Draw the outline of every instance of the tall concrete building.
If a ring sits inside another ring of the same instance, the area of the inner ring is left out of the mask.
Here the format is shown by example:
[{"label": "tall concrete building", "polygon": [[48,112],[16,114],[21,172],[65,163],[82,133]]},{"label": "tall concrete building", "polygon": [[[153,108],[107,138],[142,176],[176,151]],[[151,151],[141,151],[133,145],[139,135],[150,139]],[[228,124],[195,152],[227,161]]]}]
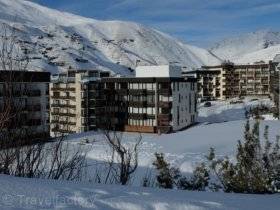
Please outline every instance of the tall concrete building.
[{"label": "tall concrete building", "polygon": [[136,77],[128,78],[103,78],[101,83],[104,83],[106,102],[103,118],[103,123],[109,124],[110,129],[135,132],[162,133],[166,133],[183,129],[195,123],[197,116],[197,107],[196,92],[197,88],[196,79],[184,79],[181,75],[181,67],[173,66],[165,65],[167,66],[141,66],[136,68]]},{"label": "tall concrete building", "polygon": [[109,77],[109,72],[96,71],[92,70],[80,70],[78,71],[70,71],[56,75],[51,76],[50,93],[50,114],[51,132],[51,136],[57,136],[66,135],[72,133],[78,133],[96,129],[97,125],[97,116],[101,109],[103,109],[104,101],[104,96],[102,93],[102,84],[100,81],[101,77]]},{"label": "tall concrete building", "polygon": [[183,76],[187,77],[190,75],[195,74],[198,81],[198,94],[199,98],[209,100],[213,99],[217,99],[224,100],[225,99],[243,96],[270,96],[270,65],[263,63],[259,63],[243,65],[235,65],[232,63],[226,63],[218,66],[203,66],[201,69],[194,72],[186,72]]},{"label": "tall concrete building", "polygon": [[49,137],[49,116],[48,112],[49,106],[49,90],[48,88],[50,80],[50,73],[46,72],[18,71],[0,71],[0,106],[1,130],[2,134],[6,131],[12,133],[23,141],[27,141],[22,143],[28,143],[39,140],[45,139]]},{"label": "tall concrete building", "polygon": [[51,110],[50,115],[52,136],[65,134],[76,133],[97,129],[110,129],[120,131],[143,132],[154,133],[158,132],[163,133],[180,130],[189,126],[196,122],[197,115],[196,92],[196,79],[190,79],[186,80],[181,77],[181,68],[167,65],[161,66],[138,67],[136,70],[136,77],[109,77],[108,73],[96,71],[80,71],[70,72],[53,76],[51,80],[50,91],[50,98]]}]

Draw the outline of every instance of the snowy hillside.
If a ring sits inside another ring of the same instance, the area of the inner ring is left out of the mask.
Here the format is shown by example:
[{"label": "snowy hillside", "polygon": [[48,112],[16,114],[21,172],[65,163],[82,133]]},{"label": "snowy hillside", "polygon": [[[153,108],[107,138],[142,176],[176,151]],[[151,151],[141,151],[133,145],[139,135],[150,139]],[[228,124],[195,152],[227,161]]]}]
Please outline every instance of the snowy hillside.
[{"label": "snowy hillside", "polygon": [[263,31],[259,31],[251,33],[246,34],[232,38],[224,40],[218,43],[213,47],[210,50],[212,53],[225,60],[230,60],[236,63],[251,63],[262,60],[267,62],[273,58],[276,54],[280,52],[280,32],[275,32],[264,30]]},{"label": "snowy hillside", "polygon": [[212,55],[206,50],[185,44],[167,35],[160,32],[136,23],[116,21],[99,21],[53,10],[28,1],[20,0],[0,0],[0,22],[5,22],[14,27],[19,33],[19,44],[25,44],[32,61],[31,65],[36,69],[42,69],[54,72],[71,68],[79,69],[92,68],[112,70],[123,75],[127,75],[132,74],[138,59],[141,65],[164,64],[171,62],[177,62],[188,67],[198,67],[204,64],[215,64],[220,61]]}]

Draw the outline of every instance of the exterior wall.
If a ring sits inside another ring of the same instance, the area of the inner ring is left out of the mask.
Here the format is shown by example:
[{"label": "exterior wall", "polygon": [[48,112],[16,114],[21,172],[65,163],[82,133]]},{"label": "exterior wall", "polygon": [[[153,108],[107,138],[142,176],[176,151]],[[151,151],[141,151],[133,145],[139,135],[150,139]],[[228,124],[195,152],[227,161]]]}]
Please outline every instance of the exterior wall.
[{"label": "exterior wall", "polygon": [[167,77],[181,77],[181,67],[169,65],[163,65],[159,66],[140,66],[136,68],[136,77],[140,78],[158,77],[162,77],[160,78]]},{"label": "exterior wall", "polygon": [[270,73],[271,69],[269,64],[262,64],[242,65],[238,65],[226,64],[219,66],[205,66],[200,70],[196,71],[198,82],[198,97],[202,99],[203,98],[210,100],[214,99],[223,100],[230,98],[238,97],[243,96],[270,96]]},{"label": "exterior wall", "polygon": [[197,119],[197,95],[196,97],[197,84],[195,83],[177,82],[173,82],[175,83],[172,83],[173,88],[172,91],[172,99],[173,97],[172,106],[172,126],[174,131],[176,131],[182,129],[191,125],[195,123]]},{"label": "exterior wall", "polygon": [[[279,108],[279,92],[280,80],[279,76],[280,70],[280,60],[275,61],[275,58],[273,62],[271,62],[271,66],[272,70],[270,80],[270,95],[276,106],[278,112],[280,111]],[[278,54],[278,59],[280,59],[280,57]]]},{"label": "exterior wall", "polygon": [[[106,95],[106,107],[104,115],[104,122],[111,123],[111,129],[139,132],[160,133],[165,133],[178,130],[187,127],[196,122],[197,113],[196,106],[196,93],[197,87],[196,82],[189,82],[181,78],[172,79],[168,78],[111,78],[107,78],[102,81],[105,85],[105,90],[111,93],[104,94]],[[176,121],[177,111],[177,106],[180,107],[178,115],[179,114],[180,118],[178,122]],[[179,84],[179,89],[172,89],[174,84]],[[120,110],[120,106],[122,107],[122,111]]]},{"label": "exterior wall", "polygon": [[[12,89],[12,99],[11,106],[16,106],[16,111],[17,115],[15,120],[17,125],[21,124],[21,128],[12,128],[16,132],[20,130],[25,129],[28,134],[28,139],[31,141],[40,140],[49,137],[49,112],[48,108],[49,100],[49,93],[48,89],[50,78],[50,74],[45,72],[34,72],[14,71],[8,72],[4,71],[0,71],[0,112],[4,109],[5,94],[4,86],[7,85],[7,81],[11,85],[10,89]],[[4,77],[11,74],[13,79],[10,83]]]},{"label": "exterior wall", "polygon": [[224,85],[225,88],[224,91],[225,98],[229,98],[243,96],[269,96],[270,92],[269,88],[270,80],[270,70],[268,64],[260,64],[258,65],[238,65],[234,66],[234,71],[229,72],[225,72],[225,76],[224,77],[226,81]]},{"label": "exterior wall", "polygon": [[72,132],[77,132],[76,125],[77,120],[76,115],[76,87],[74,82],[70,82],[69,80],[67,84],[66,82],[52,83],[50,85],[50,105],[51,113],[50,111],[51,132],[51,136],[54,136],[53,137],[58,133],[66,133],[69,131],[68,130]]},{"label": "exterior wall", "polygon": [[[58,135],[82,132],[98,128],[135,132],[154,133],[165,133],[182,129],[195,123],[197,115],[196,104],[196,89],[197,91],[196,78],[190,81],[180,77],[150,77],[118,78],[101,78],[101,80],[91,81],[87,79],[85,74],[76,72],[70,76],[57,78],[50,86],[51,114],[52,129],[51,136]],[[174,112],[176,106],[180,106],[179,113],[180,119],[175,125],[175,121]],[[177,81],[179,85],[179,90],[172,90],[173,86]],[[177,75],[170,72],[170,67],[166,66],[167,75]]]},{"label": "exterior wall", "polygon": [[100,77],[108,75],[98,71],[75,71],[68,74],[63,74],[53,77],[52,83],[50,85],[50,95],[51,113],[50,117],[51,123],[51,136],[55,136],[66,135],[72,133],[78,133],[96,129],[96,115],[95,110],[98,105],[100,99],[98,98],[96,93],[100,93],[99,92]]}]

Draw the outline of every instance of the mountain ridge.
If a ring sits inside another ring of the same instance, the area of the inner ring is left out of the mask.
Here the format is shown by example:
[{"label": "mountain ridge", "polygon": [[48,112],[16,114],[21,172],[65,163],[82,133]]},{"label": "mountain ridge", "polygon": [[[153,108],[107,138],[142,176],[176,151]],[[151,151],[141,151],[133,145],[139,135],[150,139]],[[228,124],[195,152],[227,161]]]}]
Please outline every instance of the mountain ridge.
[{"label": "mountain ridge", "polygon": [[223,40],[215,44],[209,51],[216,55],[220,58],[224,60],[229,60],[236,63],[251,63],[259,61],[263,61],[267,62],[272,59],[276,54],[280,52],[280,32],[269,30],[261,30],[252,32],[229,38]]},{"label": "mountain ridge", "polygon": [[145,26],[133,22],[117,21],[103,21],[82,17],[68,13],[50,9],[32,2],[23,0],[0,0],[0,21],[5,22],[22,31],[21,40],[30,42],[30,57],[34,58],[31,63],[32,68],[43,69],[55,73],[69,69],[92,69],[109,70],[116,74],[127,75],[132,75],[137,62],[139,65],[152,65],[167,64],[171,62],[176,62],[191,69],[195,68],[208,64],[216,64],[221,61],[204,49],[186,44],[166,34]]}]

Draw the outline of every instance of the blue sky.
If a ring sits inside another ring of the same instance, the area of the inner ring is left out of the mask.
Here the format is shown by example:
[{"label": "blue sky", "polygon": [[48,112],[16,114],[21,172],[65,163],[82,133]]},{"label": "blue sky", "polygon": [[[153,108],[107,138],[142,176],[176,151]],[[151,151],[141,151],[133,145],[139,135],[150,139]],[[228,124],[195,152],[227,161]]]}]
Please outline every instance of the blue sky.
[{"label": "blue sky", "polygon": [[226,37],[229,37],[248,32],[252,32],[258,30],[270,29],[278,32],[280,28],[280,0],[33,0],[33,1],[49,7],[96,19],[107,20],[121,20],[138,22],[162,31],[174,36],[188,43],[203,47],[208,47],[214,42],[218,41]]}]

